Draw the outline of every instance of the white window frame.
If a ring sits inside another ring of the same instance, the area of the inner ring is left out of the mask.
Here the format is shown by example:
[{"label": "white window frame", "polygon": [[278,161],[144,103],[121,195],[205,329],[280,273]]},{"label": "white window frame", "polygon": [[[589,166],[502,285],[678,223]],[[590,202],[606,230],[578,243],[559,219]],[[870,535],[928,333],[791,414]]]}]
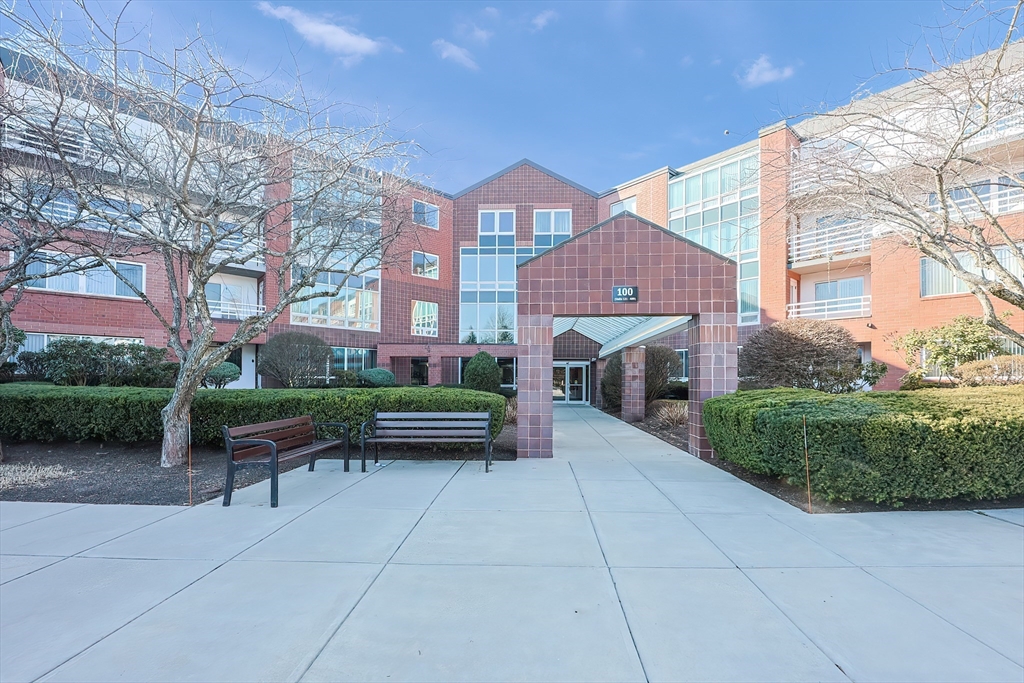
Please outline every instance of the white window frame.
[{"label": "white window frame", "polygon": [[[37,292],[48,292],[56,294],[69,294],[103,298],[112,298],[130,300],[138,300],[138,296],[134,294],[116,294],[117,283],[121,281],[113,274],[115,284],[115,293],[108,294],[102,293],[88,292],[88,282],[85,270],[54,276],[43,274],[32,279],[48,280],[53,277],[75,276],[78,280],[78,288],[72,291],[45,287],[39,287],[26,284],[26,289]],[[120,259],[110,261],[116,266],[121,264],[141,267],[142,273],[141,291],[145,294],[148,273],[147,264]],[[64,255],[89,259],[88,255],[76,255],[45,251],[44,253],[56,256]],[[101,265],[96,268],[108,268]]]},{"label": "white window frame", "polygon": [[[439,280],[440,260],[438,255],[416,250],[412,250],[412,275],[428,279],[435,280]],[[425,257],[430,257],[434,259],[434,274],[431,276],[426,268],[426,263],[424,263],[424,274],[416,273],[416,255],[418,254]]]},{"label": "white window frame", "polygon": [[[414,224],[436,230],[440,230],[439,210],[438,206],[420,199],[413,199],[412,214]],[[433,207],[433,213],[436,219],[437,225],[431,225],[428,223],[421,223],[416,220],[416,204],[421,204],[427,207]]]},{"label": "white window frame", "polygon": [[[533,245],[536,246],[536,237],[539,235],[550,235],[553,242],[556,235],[566,235],[566,239],[571,238],[572,234],[572,210],[563,208],[555,208],[551,209],[534,209],[533,214],[533,234],[534,238]],[[569,213],[569,228],[568,232],[555,232],[555,214],[558,212]],[[548,214],[550,219],[549,223],[550,231],[538,231],[538,225],[537,218],[538,214]]]},{"label": "white window frame", "polygon": [[[634,214],[636,213],[637,196],[633,194],[633,196],[622,199],[610,205],[610,212],[609,216],[611,217],[627,211]],[[632,209],[627,209],[625,205],[630,202],[632,203]]]},{"label": "white window frame", "polygon": [[[411,313],[411,334],[414,336],[439,337],[439,304],[435,302],[416,300],[412,300]],[[433,306],[434,311],[433,320],[434,325],[432,328],[422,324],[417,324],[416,312],[417,304],[424,304],[429,306]]]},{"label": "white window frame", "polygon": [[[510,234],[514,236],[516,233],[516,209],[478,209],[478,237],[482,235],[493,235],[497,236]],[[492,233],[484,233],[482,230],[482,216],[489,213],[495,214],[495,231]],[[500,213],[512,213],[512,228],[511,232],[500,232]]]}]

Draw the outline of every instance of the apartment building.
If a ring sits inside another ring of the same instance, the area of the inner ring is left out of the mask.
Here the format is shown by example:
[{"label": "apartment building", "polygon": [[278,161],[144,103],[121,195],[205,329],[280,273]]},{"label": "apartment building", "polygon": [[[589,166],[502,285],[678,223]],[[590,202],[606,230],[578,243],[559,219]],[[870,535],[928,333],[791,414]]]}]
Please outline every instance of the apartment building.
[{"label": "apartment building", "polygon": [[[273,335],[294,329],[319,335],[335,350],[335,369],[389,368],[401,384],[457,383],[465,362],[482,349],[499,359],[505,384],[516,385],[520,355],[517,267],[622,212],[634,214],[737,264],[736,326],[739,346],[755,332],[781,319],[803,317],[831,320],[851,330],[865,357],[885,362],[892,369],[879,388],[896,388],[905,362],[891,347],[891,335],[948,321],[957,315],[980,315],[979,302],[948,271],[908,247],[876,223],[830,220],[829,215],[792,215],[787,200],[802,188],[789,171],[805,139],[820,132],[821,121],[811,119],[792,126],[782,123],[762,129],[757,138],[680,167],[666,166],[598,193],[525,158],[453,195],[420,186],[410,189],[404,205],[410,227],[392,247],[384,268],[353,279],[340,294],[295,305],[232,358],[244,371],[234,388],[271,386],[256,375],[260,347]],[[165,346],[165,334],[142,303],[101,274],[76,274],[34,281],[15,312],[14,323],[29,335],[25,348],[36,351],[61,334]],[[606,357],[620,349],[654,342],[678,348],[685,361],[688,342],[685,321],[627,314],[612,318],[581,315],[554,319],[552,394],[554,401],[600,403],[598,385]],[[227,340],[240,319],[271,304],[276,288],[263,258],[223,267],[207,289],[221,342]],[[1024,189],[984,190],[992,211],[1003,217],[1011,232],[1024,240]],[[150,291],[167,291],[160,266],[144,254],[116,263]],[[1024,175],[1024,119],[1007,123],[1000,135]],[[0,145],[30,152],[18,129],[6,125]],[[16,60],[0,51],[6,78],[17,79]],[[581,280],[599,275],[565,262],[566,272]],[[551,283],[551,298],[563,296],[559,283]],[[979,177],[974,184],[978,189],[995,179]],[[1020,312],[1009,324],[1024,330]]]}]

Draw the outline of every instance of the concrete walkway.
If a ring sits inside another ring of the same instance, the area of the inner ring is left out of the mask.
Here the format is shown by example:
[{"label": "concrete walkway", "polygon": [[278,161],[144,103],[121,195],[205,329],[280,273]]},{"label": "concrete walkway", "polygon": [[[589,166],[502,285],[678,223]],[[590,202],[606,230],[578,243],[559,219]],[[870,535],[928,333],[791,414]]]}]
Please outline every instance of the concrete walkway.
[{"label": "concrete walkway", "polygon": [[266,483],[237,492],[231,509],[214,502],[192,508],[0,503],[0,681],[73,681],[1024,681],[1024,511],[809,515],[594,409],[557,408],[554,460],[501,462],[486,476],[479,462],[395,462],[365,475],[342,472],[337,461],[322,461],[314,474],[299,469],[282,477],[281,508],[269,509]]}]

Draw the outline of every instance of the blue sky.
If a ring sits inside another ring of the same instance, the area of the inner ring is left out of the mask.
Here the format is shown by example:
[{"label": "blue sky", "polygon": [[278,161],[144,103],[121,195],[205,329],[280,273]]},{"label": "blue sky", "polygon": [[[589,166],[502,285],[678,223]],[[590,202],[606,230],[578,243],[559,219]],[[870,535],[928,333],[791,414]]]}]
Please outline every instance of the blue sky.
[{"label": "blue sky", "polygon": [[302,2],[295,0],[252,2],[142,2],[131,5],[130,15],[160,31],[183,34],[198,25],[221,46],[227,56],[257,74],[300,67],[309,86],[326,90],[334,98],[389,113],[397,129],[423,146],[425,152],[413,169],[441,190],[456,191],[526,156],[597,191],[666,165],[680,166],[755,137],[758,127],[823,106],[843,103],[862,82],[893,59],[899,61],[909,42],[921,39],[923,27],[947,22],[946,7],[937,0],[870,2],[577,2],[436,2]]}]

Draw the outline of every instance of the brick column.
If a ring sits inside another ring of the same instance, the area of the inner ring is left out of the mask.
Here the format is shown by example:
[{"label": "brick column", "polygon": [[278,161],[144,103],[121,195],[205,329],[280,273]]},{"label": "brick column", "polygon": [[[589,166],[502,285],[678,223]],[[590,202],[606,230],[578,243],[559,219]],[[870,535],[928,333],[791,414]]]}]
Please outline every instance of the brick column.
[{"label": "brick column", "polygon": [[442,356],[436,356],[432,355],[428,357],[428,386],[435,386],[443,383],[443,373],[442,364],[443,366]]},{"label": "brick column", "polygon": [[689,450],[691,454],[704,459],[714,458],[714,453],[707,439],[703,424],[702,411],[703,401],[711,397],[733,392],[737,389],[737,331],[735,314],[713,313],[693,317],[689,331]]},{"label": "brick column", "polygon": [[517,430],[517,457],[553,457],[553,434],[552,365],[553,361],[553,315],[527,315],[520,309],[519,319],[518,392],[519,416]]},{"label": "brick column", "polygon": [[604,407],[604,402],[601,390],[601,382],[608,359],[602,358],[596,361],[594,376],[592,381],[595,388],[594,406],[600,409]]},{"label": "brick column", "polygon": [[635,422],[642,421],[645,416],[645,360],[646,350],[644,346],[626,348],[623,352],[622,361],[622,419],[627,422]]}]

